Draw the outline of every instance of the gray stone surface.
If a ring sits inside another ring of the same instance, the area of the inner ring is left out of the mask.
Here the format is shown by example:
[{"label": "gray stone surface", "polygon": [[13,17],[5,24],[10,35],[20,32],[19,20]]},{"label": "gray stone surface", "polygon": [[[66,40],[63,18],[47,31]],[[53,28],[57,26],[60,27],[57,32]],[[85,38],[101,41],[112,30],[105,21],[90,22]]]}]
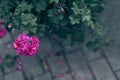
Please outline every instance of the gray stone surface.
[{"label": "gray stone surface", "polygon": [[70,74],[67,74],[62,77],[59,77],[55,80],[73,80]]},{"label": "gray stone surface", "polygon": [[116,72],[117,75],[119,79],[120,80],[120,71]]},{"label": "gray stone surface", "polygon": [[0,45],[6,43],[10,42],[11,41],[12,41],[11,37],[9,33],[8,33],[2,38],[0,38]]},{"label": "gray stone surface", "polygon": [[15,72],[14,72],[5,76],[5,80],[24,80],[23,74],[21,72],[17,71]]},{"label": "gray stone surface", "polygon": [[98,58],[102,57],[101,51],[94,52],[87,49],[89,48],[85,47],[84,46],[84,51],[89,61],[90,60],[94,60]]},{"label": "gray stone surface", "polygon": [[86,45],[89,41],[93,41],[94,39],[92,34],[91,36],[91,31],[89,29],[86,29],[84,30],[88,33],[85,33],[85,40],[83,45],[81,45],[81,49],[82,47],[88,59],[89,60],[93,60],[101,57],[102,55],[101,56],[101,51],[94,52],[89,50]]},{"label": "gray stone surface", "polygon": [[103,24],[103,27],[104,25],[107,29],[107,31],[104,38],[107,39],[107,38],[111,39],[111,38],[115,39],[115,43],[113,44],[119,45],[120,44],[119,40],[120,42],[120,36],[119,38],[120,30],[120,8],[119,10],[120,4],[120,0],[116,0],[110,1],[112,0],[106,0],[107,2],[105,9],[102,14],[101,13],[100,19]]},{"label": "gray stone surface", "polygon": [[3,80],[4,79],[2,70],[1,69],[0,67],[0,80]]},{"label": "gray stone surface", "polygon": [[69,62],[71,68],[75,75],[74,75],[76,80],[82,80],[85,76],[88,80],[92,79],[92,76],[90,74],[90,70],[84,56],[83,56],[81,51],[77,51],[77,52],[72,53],[68,55],[67,54],[67,58]]},{"label": "gray stone surface", "polygon": [[97,79],[98,80],[116,80],[108,64],[105,60],[106,59],[99,59],[101,60],[92,61],[91,64],[93,72],[94,72]]},{"label": "gray stone surface", "polygon": [[44,74],[43,74],[39,76],[34,78],[34,80],[52,80],[52,78],[50,74],[51,73],[46,73]]},{"label": "gray stone surface", "polygon": [[37,53],[42,59],[49,55],[51,55],[51,53],[50,53],[52,50],[51,44],[47,37],[43,37],[40,41],[40,44],[38,53]]},{"label": "gray stone surface", "polygon": [[8,44],[3,44],[5,45],[0,46],[0,56],[3,57],[8,54],[11,55],[16,55],[15,49],[13,47],[12,43],[9,43],[10,47],[8,47]]},{"label": "gray stone surface", "polygon": [[3,76],[0,76],[0,80],[4,80]]},{"label": "gray stone surface", "polygon": [[42,73],[43,72],[41,68],[41,66],[38,59],[37,60],[36,56],[29,57],[25,56],[22,56],[21,58],[24,70],[25,74],[26,74],[27,78],[36,76]]},{"label": "gray stone surface", "polygon": [[12,67],[8,67],[4,65],[3,68],[5,73],[10,73],[16,70],[16,69],[18,65],[16,64]]},{"label": "gray stone surface", "polygon": [[15,29],[11,32],[11,35],[13,36],[11,36],[13,40],[15,40],[21,32],[19,31],[21,30]]},{"label": "gray stone surface", "polygon": [[52,37],[50,37],[51,47],[52,45],[52,51],[53,53],[57,53],[63,51],[63,49],[64,49],[62,45],[60,45],[58,41]]},{"label": "gray stone surface", "polygon": [[80,46],[80,44],[76,44],[72,46],[72,47],[65,50],[67,54],[68,54],[77,50],[79,50]]},{"label": "gray stone surface", "polygon": [[61,74],[64,73],[68,72],[68,67],[63,57],[64,56],[53,56],[49,58],[48,61],[49,64],[53,74],[55,75],[59,73]]},{"label": "gray stone surface", "polygon": [[120,69],[120,47],[116,46],[110,46],[112,47],[105,48],[104,51],[108,59],[112,66],[114,70],[116,70]]}]

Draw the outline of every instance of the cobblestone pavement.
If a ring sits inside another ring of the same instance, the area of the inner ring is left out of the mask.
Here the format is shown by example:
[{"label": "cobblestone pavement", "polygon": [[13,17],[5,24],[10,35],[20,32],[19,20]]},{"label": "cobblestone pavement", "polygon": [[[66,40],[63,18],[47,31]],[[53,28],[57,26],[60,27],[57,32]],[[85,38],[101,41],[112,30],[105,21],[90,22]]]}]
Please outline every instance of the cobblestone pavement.
[{"label": "cobblestone pavement", "polygon": [[[17,65],[16,65],[12,68],[8,68],[4,66],[3,65],[0,69],[0,80],[120,80],[120,53],[119,55],[120,49],[120,36],[119,38],[120,30],[120,5],[120,0],[116,0],[110,1],[112,0],[107,0],[108,2],[105,10],[100,18],[101,18],[101,22],[105,24],[103,25],[110,27],[108,31],[105,36],[105,38],[114,38],[115,40],[110,46],[99,51],[95,53],[91,52],[83,45],[76,45],[71,48],[71,49],[64,51],[61,45],[57,44],[59,43],[57,42],[52,39],[46,37],[42,38],[39,51],[38,51],[37,55],[30,57],[26,57],[20,56],[20,58],[22,62],[21,67],[20,69],[16,69]],[[4,38],[0,39],[0,56],[4,57],[6,54],[15,55],[15,52],[13,48],[11,43],[17,34],[13,33],[10,34],[15,34],[11,36],[9,33]]]}]

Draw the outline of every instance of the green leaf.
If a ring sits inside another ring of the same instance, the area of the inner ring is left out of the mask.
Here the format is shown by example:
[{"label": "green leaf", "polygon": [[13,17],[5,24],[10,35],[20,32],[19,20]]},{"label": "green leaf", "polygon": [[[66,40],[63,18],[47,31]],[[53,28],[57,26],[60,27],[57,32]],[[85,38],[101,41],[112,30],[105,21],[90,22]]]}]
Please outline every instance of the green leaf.
[{"label": "green leaf", "polygon": [[[20,4],[18,4],[18,6],[16,7],[15,11],[18,10],[17,12],[19,11],[20,12],[21,11],[21,12],[27,11],[30,12],[33,7],[33,5],[29,4],[26,1],[23,1]],[[19,11],[19,10],[21,10]]]},{"label": "green leaf", "polygon": [[55,16],[54,13],[55,12],[54,9],[52,9],[48,10],[47,14],[48,12],[48,17],[54,17]]},{"label": "green leaf", "polygon": [[34,27],[29,30],[33,33],[36,33],[37,28],[35,27]]},{"label": "green leaf", "polygon": [[47,4],[48,3],[44,0],[39,0],[41,1],[37,1],[35,4],[35,10],[40,13],[42,10],[46,10]]},{"label": "green leaf", "polygon": [[58,0],[49,0],[49,3],[54,3],[52,2],[58,3],[60,1]]},{"label": "green leaf", "polygon": [[26,14],[22,13],[21,16],[21,23],[25,25],[29,25],[30,24],[32,26],[36,26],[37,24],[36,22],[37,20],[36,16],[32,15],[34,14]]},{"label": "green leaf", "polygon": [[79,24],[80,23],[80,19],[81,18],[77,17],[71,15],[70,17],[69,15],[70,22],[72,25]]},{"label": "green leaf", "polygon": [[61,26],[67,26],[65,25],[69,24],[69,19],[68,19],[64,17],[65,18],[59,21],[61,22],[59,22]]},{"label": "green leaf", "polygon": [[73,41],[81,43],[84,42],[84,31],[82,26],[77,25],[73,26],[73,27],[71,31],[72,31],[71,35],[72,33],[72,37]]},{"label": "green leaf", "polygon": [[55,23],[56,24],[60,23],[61,22],[59,21],[64,19],[64,15],[62,14],[56,15],[54,14],[56,9],[54,8],[49,10],[48,11],[47,13],[49,18],[48,19],[51,23]]}]

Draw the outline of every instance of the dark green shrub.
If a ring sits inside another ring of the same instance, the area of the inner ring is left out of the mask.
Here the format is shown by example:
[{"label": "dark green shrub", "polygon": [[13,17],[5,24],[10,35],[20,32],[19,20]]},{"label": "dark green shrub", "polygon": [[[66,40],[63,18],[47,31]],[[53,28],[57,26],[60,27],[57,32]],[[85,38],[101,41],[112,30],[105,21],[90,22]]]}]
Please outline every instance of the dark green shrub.
[{"label": "dark green shrub", "polygon": [[[56,35],[60,38],[64,40],[63,44],[67,45],[71,45],[75,43],[83,43],[85,35],[84,34],[88,32],[85,32],[85,28],[89,28],[89,31],[90,29],[92,35],[94,35],[95,41],[98,37],[99,39],[103,36],[104,32],[105,29],[101,25],[98,20],[97,15],[97,13],[100,13],[104,8],[105,3],[104,0],[1,0],[0,3],[0,16],[1,18],[6,24],[11,23],[12,23],[12,28],[19,29],[23,32],[25,32],[31,35],[36,35],[40,37],[41,37],[44,35]],[[86,26],[88,27],[85,27]]]}]

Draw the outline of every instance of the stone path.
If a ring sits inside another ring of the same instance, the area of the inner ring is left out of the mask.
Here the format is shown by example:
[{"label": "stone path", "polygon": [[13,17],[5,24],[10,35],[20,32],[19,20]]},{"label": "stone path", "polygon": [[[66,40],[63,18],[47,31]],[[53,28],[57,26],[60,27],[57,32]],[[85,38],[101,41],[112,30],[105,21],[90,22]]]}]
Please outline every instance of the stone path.
[{"label": "stone path", "polygon": [[[120,5],[120,0],[116,0],[110,1],[112,0],[107,0],[108,2],[105,10],[102,15],[100,17],[103,24],[104,22],[105,26],[108,26],[108,31],[105,36],[105,38],[114,38],[115,40],[109,47],[105,48],[102,50],[95,53],[91,52],[83,45],[76,45],[72,48],[66,51],[63,50],[62,46],[58,44],[59,43],[49,38],[45,37],[41,40],[40,48],[37,54],[38,55],[36,55],[32,57],[24,57],[20,56],[21,62],[22,60],[21,66],[17,67],[18,66],[17,64],[12,68],[8,68],[4,66],[1,66],[0,69],[0,80],[120,80],[120,53],[119,55],[120,49],[120,41],[119,43],[120,37],[119,38],[120,30]],[[11,39],[15,38],[16,34],[10,37],[10,36],[9,32],[3,39],[0,39],[0,57],[3,57],[8,54],[13,55],[15,55],[15,52],[11,44],[13,40]],[[62,54],[60,55],[55,55],[57,54]]]}]

